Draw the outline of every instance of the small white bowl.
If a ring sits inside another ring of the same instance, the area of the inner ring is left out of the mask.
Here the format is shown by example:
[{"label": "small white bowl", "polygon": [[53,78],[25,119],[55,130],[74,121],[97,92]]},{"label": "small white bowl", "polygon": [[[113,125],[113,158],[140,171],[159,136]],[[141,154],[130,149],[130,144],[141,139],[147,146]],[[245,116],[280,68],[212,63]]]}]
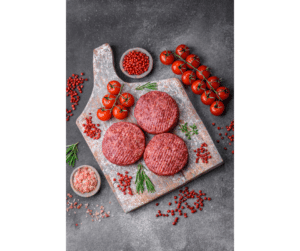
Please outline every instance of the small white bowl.
[{"label": "small white bowl", "polygon": [[[83,165],[74,169],[70,177],[70,183],[73,190],[76,194],[82,197],[90,197],[94,195],[99,191],[101,183],[101,179],[99,174],[97,170],[93,167],[88,165]],[[74,175],[76,171],[83,167],[88,167],[94,171],[96,175],[97,179],[97,185],[95,189],[89,193],[81,193],[75,189],[73,182],[74,180]]]},{"label": "small white bowl", "polygon": [[[139,79],[144,77],[148,75],[151,71],[153,67],[153,59],[149,52],[144,49],[140,48],[136,47],[138,48],[133,48],[126,51],[122,56],[120,62],[120,68],[123,73],[127,76],[131,78]],[[128,72],[124,70],[123,66],[123,62],[125,55],[132,51],[135,51],[144,53],[145,54],[149,57],[149,65],[148,70],[140,75],[132,75],[128,74]]]}]

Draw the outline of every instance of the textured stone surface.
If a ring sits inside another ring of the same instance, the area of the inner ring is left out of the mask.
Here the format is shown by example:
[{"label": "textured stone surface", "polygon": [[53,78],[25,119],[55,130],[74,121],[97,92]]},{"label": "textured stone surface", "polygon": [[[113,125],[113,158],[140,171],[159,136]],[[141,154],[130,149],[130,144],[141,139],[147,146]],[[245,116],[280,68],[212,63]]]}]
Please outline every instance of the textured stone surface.
[{"label": "textured stone surface", "polygon": [[[108,218],[96,223],[85,217],[85,210],[81,209],[75,214],[67,215],[67,250],[103,250],[107,251],[124,250],[186,250],[221,251],[233,250],[233,156],[231,152],[233,146],[228,146],[228,140],[220,141],[216,146],[225,164],[189,183],[189,188],[197,190],[201,189],[214,199],[205,205],[204,211],[181,221],[174,227],[171,223],[173,218],[155,218],[156,209],[166,210],[170,207],[166,205],[177,192],[177,190],[129,214],[124,213],[85,141],[77,127],[75,121],[85,108],[93,89],[93,49],[105,43],[109,43],[113,49],[117,75],[126,82],[138,82],[142,80],[133,80],[125,76],[118,67],[118,63],[122,54],[129,48],[140,47],[149,51],[153,57],[154,63],[153,71],[141,81],[149,81],[177,77],[172,72],[169,66],[164,66],[159,63],[159,55],[162,50],[167,49],[174,50],[178,44],[185,43],[190,47],[193,53],[199,55],[202,63],[210,67],[214,75],[224,79],[224,85],[229,88],[232,94],[226,105],[226,113],[220,117],[215,117],[210,114],[209,108],[201,103],[199,96],[193,94],[190,89],[186,87],[186,92],[213,140],[220,139],[216,127],[228,125],[233,118],[234,97],[233,82],[233,1],[204,1],[200,0],[180,1],[118,1],[114,0],[106,1],[78,1],[72,0],[67,2],[67,77],[74,73],[85,72],[90,81],[86,82],[81,99],[73,116],[67,124],[67,144],[79,142],[79,152],[76,167],[85,164],[93,166],[99,171],[102,181],[100,192],[91,198],[80,198],[81,203],[89,203],[93,205],[104,205],[111,213],[112,217]],[[73,194],[69,182],[69,178],[73,169],[66,165],[67,174],[66,179],[67,186],[66,191]],[[75,229],[75,223],[79,223],[79,227]],[[216,123],[215,127],[211,126],[212,121]],[[159,207],[155,206],[156,201],[160,203]],[[69,99],[66,106],[70,108]],[[225,145],[228,149],[224,150]]]}]

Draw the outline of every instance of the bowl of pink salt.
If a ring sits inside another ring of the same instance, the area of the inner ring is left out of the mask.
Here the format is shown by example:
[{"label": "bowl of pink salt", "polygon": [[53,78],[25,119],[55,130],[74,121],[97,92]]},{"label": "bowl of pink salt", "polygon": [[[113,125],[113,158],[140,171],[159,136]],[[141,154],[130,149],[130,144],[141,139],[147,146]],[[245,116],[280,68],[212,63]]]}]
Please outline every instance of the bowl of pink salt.
[{"label": "bowl of pink salt", "polygon": [[87,165],[83,165],[74,169],[74,170],[71,175],[70,179],[70,183],[73,190],[76,194],[82,197],[90,197],[94,195],[98,192],[100,188],[101,182],[100,176],[98,172],[94,167]]}]

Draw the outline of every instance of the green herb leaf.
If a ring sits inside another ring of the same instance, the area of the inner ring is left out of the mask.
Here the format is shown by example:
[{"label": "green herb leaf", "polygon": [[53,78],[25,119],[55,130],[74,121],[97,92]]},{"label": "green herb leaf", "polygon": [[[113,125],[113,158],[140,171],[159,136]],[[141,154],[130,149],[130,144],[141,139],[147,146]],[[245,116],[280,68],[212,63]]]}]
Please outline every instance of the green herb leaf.
[{"label": "green herb leaf", "polygon": [[146,175],[145,170],[146,169],[142,164],[138,164],[138,172],[137,170],[135,185],[136,183],[136,192],[139,193],[143,193],[144,189],[144,182],[145,180],[147,190],[152,193],[155,192],[155,189],[153,184],[148,176]]},{"label": "green herb leaf", "polygon": [[192,132],[193,134],[191,135],[198,134],[197,126],[194,124],[191,126],[189,127],[192,128]]},{"label": "green herb leaf", "polygon": [[68,148],[66,151],[67,156],[66,157],[66,163],[68,163],[68,165],[74,167],[76,160],[78,160],[77,154],[78,150],[78,146],[77,148],[78,143],[78,142],[69,146],[67,146]]},{"label": "green herb leaf", "polygon": [[157,90],[157,83],[154,82],[154,83],[149,82],[145,84],[137,87],[137,88],[134,89],[136,90],[145,90],[143,89]]},{"label": "green herb leaf", "polygon": [[[197,126],[194,123],[193,125],[188,127],[187,123],[186,123],[182,125],[179,125],[179,130],[180,130],[184,133],[188,140],[191,140],[191,135],[198,134]],[[191,131],[189,128],[189,127],[192,129]]]}]

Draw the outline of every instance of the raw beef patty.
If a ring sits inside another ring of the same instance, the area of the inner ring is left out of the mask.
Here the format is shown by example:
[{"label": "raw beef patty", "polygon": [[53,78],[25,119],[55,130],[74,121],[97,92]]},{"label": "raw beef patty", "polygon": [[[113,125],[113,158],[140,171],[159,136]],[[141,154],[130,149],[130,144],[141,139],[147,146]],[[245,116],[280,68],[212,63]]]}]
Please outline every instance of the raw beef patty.
[{"label": "raw beef patty", "polygon": [[181,138],[174,134],[168,133],[165,133],[154,136],[147,146],[144,153],[144,160],[147,167],[153,172],[158,175],[165,176],[169,175],[173,175],[180,171],[186,164],[188,160],[188,151],[187,147],[185,143]]},{"label": "raw beef patty", "polygon": [[135,117],[139,126],[145,131],[151,134],[157,134],[167,132],[174,128],[177,125],[179,117],[179,109],[177,104],[175,100],[168,94],[164,92],[156,91],[151,91],[146,94],[142,95],[137,102],[134,112]]},{"label": "raw beef patty", "polygon": [[109,127],[104,136],[102,144],[102,150],[104,155],[111,163],[122,166],[129,165],[134,163],[138,161],[142,156],[145,149],[145,136],[142,130],[136,125],[132,123],[126,122],[118,122],[120,123],[115,123]]}]

